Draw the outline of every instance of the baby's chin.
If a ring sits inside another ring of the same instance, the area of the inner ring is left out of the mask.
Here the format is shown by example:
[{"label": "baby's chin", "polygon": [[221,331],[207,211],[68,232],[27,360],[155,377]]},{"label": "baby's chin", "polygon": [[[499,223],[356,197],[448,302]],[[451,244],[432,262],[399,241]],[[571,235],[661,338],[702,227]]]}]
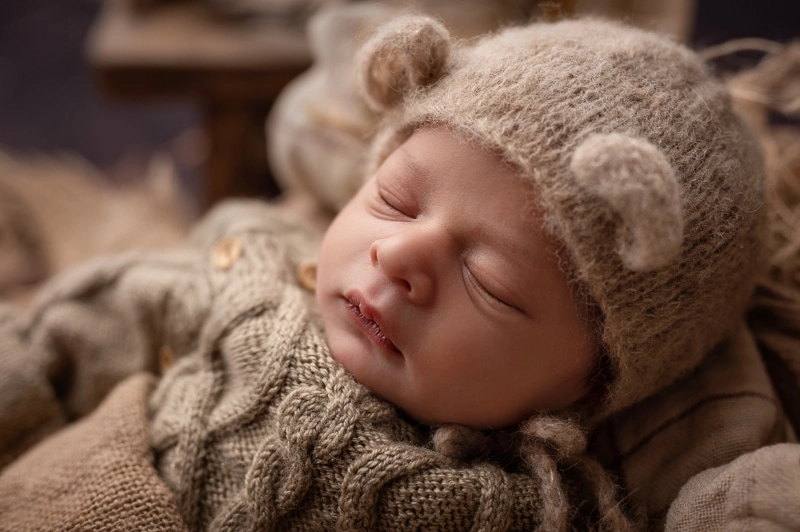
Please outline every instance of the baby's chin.
[{"label": "baby's chin", "polygon": [[[447,408],[440,398],[423,398],[421,394],[403,394],[398,392],[396,385],[401,377],[381,374],[368,364],[361,364],[372,355],[358,357],[359,349],[364,347],[355,343],[350,346],[348,335],[340,339],[334,334],[327,342],[330,357],[337,363],[359,384],[381,399],[393,405],[401,416],[412,423],[434,427],[445,425],[458,425],[471,429],[480,431],[500,429],[515,425],[530,417],[526,415],[500,415],[496,412],[479,412],[473,407],[461,408],[455,407]],[[438,404],[438,408],[430,407]],[[402,387],[408,390],[408,385]]]}]

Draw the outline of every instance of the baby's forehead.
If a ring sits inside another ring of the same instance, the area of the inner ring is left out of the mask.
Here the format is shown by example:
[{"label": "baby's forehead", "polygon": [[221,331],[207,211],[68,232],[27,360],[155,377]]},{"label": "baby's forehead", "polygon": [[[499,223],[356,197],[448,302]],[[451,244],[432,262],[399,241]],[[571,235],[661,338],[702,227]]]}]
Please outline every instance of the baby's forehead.
[{"label": "baby's forehead", "polygon": [[494,151],[472,140],[466,139],[449,129],[428,127],[417,130],[389,156],[387,168],[381,167],[376,175],[379,186],[389,189],[393,193],[406,194],[423,209],[429,201],[446,213],[450,222],[458,225],[458,229],[467,230],[482,243],[526,264],[536,262],[546,248],[549,252],[560,245],[546,226],[542,207],[533,182],[522,174],[516,165],[504,159]]}]

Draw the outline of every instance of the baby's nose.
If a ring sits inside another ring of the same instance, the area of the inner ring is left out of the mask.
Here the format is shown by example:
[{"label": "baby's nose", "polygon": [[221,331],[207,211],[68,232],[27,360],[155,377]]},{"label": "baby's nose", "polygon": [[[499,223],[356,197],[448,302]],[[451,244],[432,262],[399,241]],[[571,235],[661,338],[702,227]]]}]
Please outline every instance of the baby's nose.
[{"label": "baby's nose", "polygon": [[434,299],[438,276],[444,261],[444,251],[446,247],[445,237],[435,228],[413,227],[374,241],[370,247],[370,257],[373,265],[379,267],[390,280],[400,286],[411,302],[418,305],[426,305]]}]

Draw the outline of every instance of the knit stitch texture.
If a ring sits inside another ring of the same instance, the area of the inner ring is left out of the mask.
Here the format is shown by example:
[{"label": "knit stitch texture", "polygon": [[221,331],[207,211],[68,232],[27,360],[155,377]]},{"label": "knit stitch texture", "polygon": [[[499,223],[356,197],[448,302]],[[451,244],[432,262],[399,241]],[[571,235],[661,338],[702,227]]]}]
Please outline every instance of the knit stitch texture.
[{"label": "knit stitch texture", "polygon": [[[541,520],[539,482],[524,471],[506,471],[491,462],[473,464],[458,462],[427,446],[428,430],[404,419],[393,406],[372,395],[330,357],[317,318],[312,294],[299,285],[294,274],[312,249],[306,236],[273,218],[268,208],[253,206],[248,214],[240,206],[219,207],[197,231],[194,243],[200,256],[213,255],[218,242],[234,240],[242,244],[241,257],[228,269],[209,268],[192,283],[215,295],[164,319],[169,322],[198,324],[169,342],[178,362],[165,375],[152,398],[152,442],[162,477],[175,494],[185,520],[192,529],[237,530],[384,530],[419,529],[442,530],[533,530]],[[184,299],[173,294],[165,300]]]},{"label": "knit stitch texture", "polygon": [[[206,217],[187,246],[165,252],[138,252],[91,263],[52,282],[28,314],[0,307],[0,367],[4,385],[0,391],[0,462],[15,460],[0,472],[0,530],[63,530],[84,522],[99,530],[164,530],[186,525],[191,530],[488,530],[621,529],[611,510],[623,504],[656,528],[686,479],[775,440],[780,413],[751,337],[743,329],[718,353],[688,379],[608,420],[587,437],[569,418],[538,415],[511,430],[485,434],[451,426],[434,428],[418,425],[361,386],[330,358],[319,328],[313,296],[298,282],[297,272],[315,252],[314,240],[284,221],[268,205],[246,202],[221,205]],[[152,395],[149,379],[128,374],[157,370],[160,357],[163,375]],[[73,417],[84,416],[16,459],[20,452]],[[607,470],[617,474],[621,495],[609,486]]]}]

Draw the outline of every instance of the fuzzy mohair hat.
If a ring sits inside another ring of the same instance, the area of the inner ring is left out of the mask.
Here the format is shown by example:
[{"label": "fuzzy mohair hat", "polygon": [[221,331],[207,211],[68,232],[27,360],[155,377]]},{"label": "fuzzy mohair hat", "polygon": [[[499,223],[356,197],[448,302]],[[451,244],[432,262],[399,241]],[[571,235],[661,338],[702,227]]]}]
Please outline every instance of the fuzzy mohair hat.
[{"label": "fuzzy mohair hat", "polygon": [[563,244],[566,268],[582,292],[600,312],[599,336],[609,375],[604,399],[591,407],[588,416],[596,421],[656,393],[695,368],[740,320],[762,266],[764,221],[762,160],[755,140],[733,111],[725,87],[711,77],[694,53],[665,37],[606,21],[583,19],[516,27],[470,42],[455,42],[441,23],[423,16],[404,16],[381,28],[361,50],[359,66],[363,92],[369,104],[387,118],[373,146],[373,170],[420,126],[444,126],[458,136],[499,155],[531,183],[547,229]]}]

